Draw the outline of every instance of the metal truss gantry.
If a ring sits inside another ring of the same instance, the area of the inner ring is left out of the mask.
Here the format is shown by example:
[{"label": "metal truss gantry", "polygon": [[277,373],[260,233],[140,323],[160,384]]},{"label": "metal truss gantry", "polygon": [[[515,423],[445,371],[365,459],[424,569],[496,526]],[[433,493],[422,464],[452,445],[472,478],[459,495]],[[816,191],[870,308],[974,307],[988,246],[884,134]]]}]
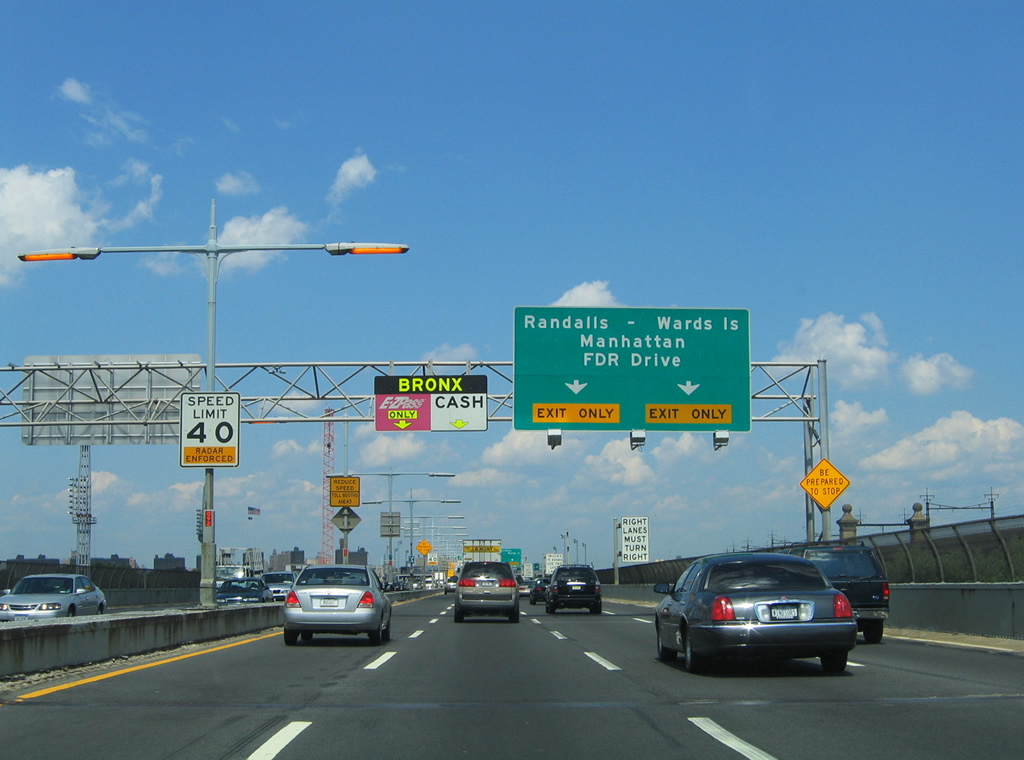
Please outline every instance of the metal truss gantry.
[{"label": "metal truss gantry", "polygon": [[[23,442],[32,445],[76,445],[112,443],[178,443],[178,396],[194,389],[205,370],[204,364],[175,361],[94,362],[11,365],[0,367],[0,427],[20,428]],[[377,376],[487,375],[488,379],[488,422],[511,423],[514,398],[513,361],[423,361],[217,363],[215,390],[237,392],[241,397],[242,424],[280,424],[302,422],[374,422],[373,378]],[[810,362],[751,362],[752,422],[797,422],[804,426],[805,473],[829,453],[828,439],[826,362],[822,360]],[[147,397],[137,391],[140,376],[162,391],[160,397]],[[807,497],[808,537],[813,540],[814,505]],[[132,377],[134,393],[122,392],[128,385],[112,378]],[[47,398],[39,399],[32,389],[43,384],[48,390]]]}]

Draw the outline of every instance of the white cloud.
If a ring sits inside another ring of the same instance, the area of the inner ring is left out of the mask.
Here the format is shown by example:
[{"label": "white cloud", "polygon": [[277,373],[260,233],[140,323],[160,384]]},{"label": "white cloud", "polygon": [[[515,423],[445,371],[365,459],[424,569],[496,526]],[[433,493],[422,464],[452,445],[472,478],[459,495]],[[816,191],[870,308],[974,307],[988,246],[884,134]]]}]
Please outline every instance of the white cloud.
[{"label": "white cloud", "polygon": [[364,187],[373,182],[377,172],[365,154],[358,154],[343,162],[338,171],[334,182],[327,197],[328,202],[332,205],[339,205],[354,189]]},{"label": "white cloud", "polygon": [[515,476],[508,472],[491,467],[459,473],[452,481],[453,487],[492,488],[513,485],[521,481],[521,478]]},{"label": "white cloud", "polygon": [[474,359],[477,355],[476,349],[470,344],[466,343],[456,346],[452,346],[448,343],[444,343],[428,351],[421,357],[421,361],[437,360],[442,361],[466,361]]},{"label": "white cloud", "polygon": [[1024,449],[1024,425],[1007,417],[987,421],[978,419],[966,411],[956,411],[927,428],[861,461],[861,465],[867,470],[884,471],[906,471],[918,469],[934,477],[959,477],[997,471],[1003,468],[1018,468]]},{"label": "white cloud", "polygon": [[119,137],[133,142],[145,142],[149,137],[141,125],[145,120],[139,115],[123,109],[113,102],[101,102],[93,93],[89,86],[70,77],[59,86],[58,91],[61,98],[83,107],[82,118],[95,129],[86,136],[90,145],[99,146],[110,144]]},{"label": "white cloud", "polygon": [[587,475],[593,479],[602,480],[625,486],[636,486],[654,483],[654,473],[644,460],[643,455],[631,449],[628,440],[624,438],[610,441],[605,445],[600,454],[587,456],[584,461]]},{"label": "white cloud", "polygon": [[147,184],[149,188],[149,194],[148,198],[138,201],[132,210],[126,215],[120,219],[107,221],[104,225],[106,229],[115,232],[132,227],[142,220],[152,219],[153,211],[162,197],[162,175],[151,173],[148,165],[132,158],[124,166],[124,173],[114,180],[114,185],[121,185],[130,182],[137,184]]},{"label": "white cloud", "polygon": [[235,196],[258,193],[260,190],[260,186],[253,176],[249,172],[243,171],[239,171],[235,173],[226,173],[217,180],[216,185],[218,193],[225,195]]},{"label": "white cloud", "polygon": [[682,433],[678,438],[672,437],[666,437],[653,448],[652,453],[660,465],[664,466],[681,459],[695,456],[713,449],[709,436],[699,436],[693,433]]},{"label": "white cloud", "polygon": [[72,78],[67,78],[61,85],[59,89],[60,96],[65,99],[83,105],[87,105],[91,103],[92,97],[88,86]]},{"label": "white cloud", "polygon": [[905,360],[901,369],[901,375],[912,393],[921,395],[934,394],[946,386],[956,389],[964,389],[969,387],[974,371],[958,363],[949,353],[941,353],[926,359],[919,353]]},{"label": "white cloud", "polygon": [[319,441],[313,441],[304,446],[293,439],[288,439],[275,442],[272,447],[272,456],[277,458],[293,456],[320,455],[323,449],[323,444]]},{"label": "white cloud", "polygon": [[774,361],[813,361],[824,358],[828,361],[829,377],[842,389],[863,388],[887,383],[889,378],[889,366],[895,359],[895,355],[886,350],[887,343],[880,318],[873,314],[864,314],[859,322],[847,323],[844,316],[827,312],[814,320],[804,318],[792,342],[779,344],[780,354],[775,357]]},{"label": "white cloud", "polygon": [[[260,245],[289,244],[298,242],[306,235],[307,225],[288,212],[287,208],[282,206],[270,210],[262,216],[254,217],[235,217],[226,223],[218,242],[224,245]],[[269,262],[283,255],[278,251],[247,251],[242,253],[230,255],[225,258],[223,264],[225,270],[242,268],[255,272],[266,266]]]},{"label": "white cloud", "polygon": [[362,465],[367,468],[386,468],[397,463],[409,460],[423,453],[426,447],[423,437],[404,434],[394,434],[390,435],[379,435],[371,442],[360,449],[359,459]]},{"label": "white cloud", "polygon": [[867,413],[860,402],[851,403],[840,400],[836,404],[830,415],[830,420],[835,426],[837,433],[847,437],[854,437],[869,430],[884,426],[888,423],[888,417],[885,409],[880,409]]},{"label": "white cloud", "polygon": [[116,486],[122,481],[116,474],[105,471],[93,471],[91,474],[91,488],[92,492],[97,494]]},{"label": "white cloud", "polygon": [[521,431],[512,429],[499,442],[488,447],[481,456],[482,463],[499,467],[526,466],[552,463],[551,456],[556,455],[564,456],[567,450],[573,449],[574,443],[563,438],[563,445],[552,451],[547,444],[547,431]]},{"label": "white cloud", "polygon": [[580,307],[614,307],[622,305],[615,298],[608,288],[608,281],[590,281],[576,286],[567,291],[551,305],[553,306]]},{"label": "white cloud", "polygon": [[77,245],[90,245],[103,221],[98,216],[103,210],[88,211],[83,209],[83,194],[77,184],[75,172],[71,167],[37,172],[23,165],[11,169],[0,168],[0,285],[12,285],[20,281],[29,267],[15,258],[21,252],[66,246],[72,241]]}]

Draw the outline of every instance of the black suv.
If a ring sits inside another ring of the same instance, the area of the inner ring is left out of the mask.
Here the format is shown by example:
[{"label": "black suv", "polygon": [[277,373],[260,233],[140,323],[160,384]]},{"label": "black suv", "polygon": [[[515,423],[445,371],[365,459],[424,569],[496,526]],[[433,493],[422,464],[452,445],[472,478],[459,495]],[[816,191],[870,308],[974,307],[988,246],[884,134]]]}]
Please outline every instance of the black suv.
[{"label": "black suv", "polygon": [[866,643],[873,644],[880,642],[883,635],[884,622],[889,612],[889,584],[882,565],[872,548],[864,545],[836,545],[799,548],[788,552],[807,558],[820,568],[835,588],[848,597],[858,622],[858,630],[862,632]]},{"label": "black suv", "polygon": [[546,610],[547,614],[554,614],[558,608],[585,607],[593,614],[601,614],[602,608],[601,586],[595,571],[592,567],[584,565],[564,565],[556,568],[551,577],[545,593]]}]

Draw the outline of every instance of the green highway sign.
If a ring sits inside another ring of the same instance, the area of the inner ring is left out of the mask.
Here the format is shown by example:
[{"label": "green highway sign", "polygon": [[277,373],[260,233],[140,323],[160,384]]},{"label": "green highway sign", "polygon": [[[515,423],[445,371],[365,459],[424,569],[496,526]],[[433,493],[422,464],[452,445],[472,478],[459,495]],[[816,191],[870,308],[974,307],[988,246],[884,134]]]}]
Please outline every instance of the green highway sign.
[{"label": "green highway sign", "polygon": [[709,431],[717,430],[750,431],[751,419],[749,310],[743,309],[524,307],[515,308],[514,385],[514,428],[522,430],[549,429],[590,430]]}]

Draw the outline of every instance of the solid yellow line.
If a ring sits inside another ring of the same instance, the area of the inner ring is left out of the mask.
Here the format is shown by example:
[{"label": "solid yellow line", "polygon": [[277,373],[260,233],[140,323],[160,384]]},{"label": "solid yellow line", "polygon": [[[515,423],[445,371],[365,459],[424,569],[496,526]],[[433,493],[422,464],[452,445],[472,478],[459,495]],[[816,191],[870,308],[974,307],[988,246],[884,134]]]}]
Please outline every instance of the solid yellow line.
[{"label": "solid yellow line", "polygon": [[22,701],[47,695],[64,690],[87,684],[104,680],[125,674],[163,665],[215,652],[258,641],[275,636],[281,635],[280,630],[273,633],[207,649],[201,651],[177,656],[100,675],[87,678],[25,694],[15,698],[14,701]]}]

